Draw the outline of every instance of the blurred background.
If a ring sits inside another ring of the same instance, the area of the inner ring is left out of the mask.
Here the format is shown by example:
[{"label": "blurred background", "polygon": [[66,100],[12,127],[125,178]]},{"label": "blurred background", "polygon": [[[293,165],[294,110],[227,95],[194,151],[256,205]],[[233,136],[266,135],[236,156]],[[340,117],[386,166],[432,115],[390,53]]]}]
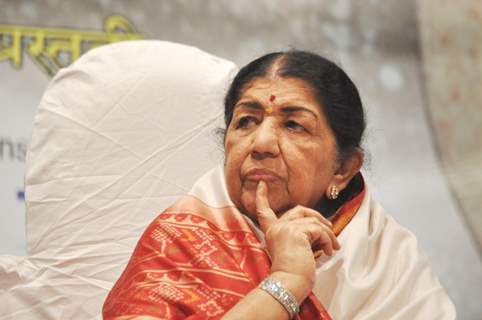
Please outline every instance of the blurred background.
[{"label": "blurred background", "polygon": [[292,48],[310,50],[328,57],[342,66],[358,86],[366,109],[368,125],[364,146],[368,155],[364,171],[370,190],[395,219],[415,233],[441,281],[456,305],[459,319],[480,319],[482,315],[482,264],[481,260],[482,226],[482,2],[478,0],[451,1],[445,0],[340,0],[336,1],[282,0],[232,1],[227,0],[181,1],[115,1],[107,0],[57,1],[0,0],[0,254],[26,256],[25,242],[24,165],[36,108],[49,81],[59,68],[67,66],[90,48],[112,42],[142,38],[172,41],[190,45],[242,65],[267,52]]}]

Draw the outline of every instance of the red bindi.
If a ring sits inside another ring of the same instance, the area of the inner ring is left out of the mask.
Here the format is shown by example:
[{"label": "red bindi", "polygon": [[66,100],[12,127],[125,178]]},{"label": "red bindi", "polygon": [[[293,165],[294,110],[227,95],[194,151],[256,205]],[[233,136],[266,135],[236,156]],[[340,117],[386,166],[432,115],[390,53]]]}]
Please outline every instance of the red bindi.
[{"label": "red bindi", "polygon": [[277,98],[276,97],[275,95],[271,95],[269,99],[270,102],[275,102],[273,101]]}]

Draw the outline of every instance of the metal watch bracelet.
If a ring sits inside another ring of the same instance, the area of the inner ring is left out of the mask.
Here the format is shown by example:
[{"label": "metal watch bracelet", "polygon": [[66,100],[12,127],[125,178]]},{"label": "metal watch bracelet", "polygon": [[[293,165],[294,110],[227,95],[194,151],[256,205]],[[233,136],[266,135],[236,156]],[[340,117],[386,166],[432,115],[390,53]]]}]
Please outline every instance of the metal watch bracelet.
[{"label": "metal watch bracelet", "polygon": [[297,302],[293,294],[283,287],[281,283],[272,279],[268,277],[260,283],[259,288],[265,291],[275,298],[289,313],[291,320],[299,311],[299,307]]}]

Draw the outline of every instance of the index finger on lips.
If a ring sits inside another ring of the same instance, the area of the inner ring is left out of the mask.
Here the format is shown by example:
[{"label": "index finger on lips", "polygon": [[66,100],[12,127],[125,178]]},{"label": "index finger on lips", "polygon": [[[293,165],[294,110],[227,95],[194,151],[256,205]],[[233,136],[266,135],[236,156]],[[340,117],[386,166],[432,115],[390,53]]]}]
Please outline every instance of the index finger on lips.
[{"label": "index finger on lips", "polygon": [[256,195],[256,211],[259,224],[265,234],[270,225],[278,219],[276,215],[269,205],[268,194],[268,188],[266,182],[260,180],[257,186]]}]

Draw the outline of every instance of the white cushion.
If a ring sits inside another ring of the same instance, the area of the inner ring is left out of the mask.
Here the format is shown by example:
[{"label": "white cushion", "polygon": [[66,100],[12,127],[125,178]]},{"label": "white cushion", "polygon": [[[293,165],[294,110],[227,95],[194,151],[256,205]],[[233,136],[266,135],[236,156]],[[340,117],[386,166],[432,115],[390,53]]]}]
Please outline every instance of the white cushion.
[{"label": "white cushion", "polygon": [[124,267],[141,233],[153,218],[180,195],[186,193],[193,182],[209,168],[223,161],[222,140],[214,131],[223,124],[223,98],[229,82],[236,71],[234,64],[191,47],[160,41],[133,41],[113,44],[90,51],[68,68],[61,70],[52,81],[42,99],[35,118],[32,139],[27,158],[26,185],[27,224],[27,258],[11,257],[0,257],[0,317],[34,319],[100,319],[101,307],[106,295]]}]

